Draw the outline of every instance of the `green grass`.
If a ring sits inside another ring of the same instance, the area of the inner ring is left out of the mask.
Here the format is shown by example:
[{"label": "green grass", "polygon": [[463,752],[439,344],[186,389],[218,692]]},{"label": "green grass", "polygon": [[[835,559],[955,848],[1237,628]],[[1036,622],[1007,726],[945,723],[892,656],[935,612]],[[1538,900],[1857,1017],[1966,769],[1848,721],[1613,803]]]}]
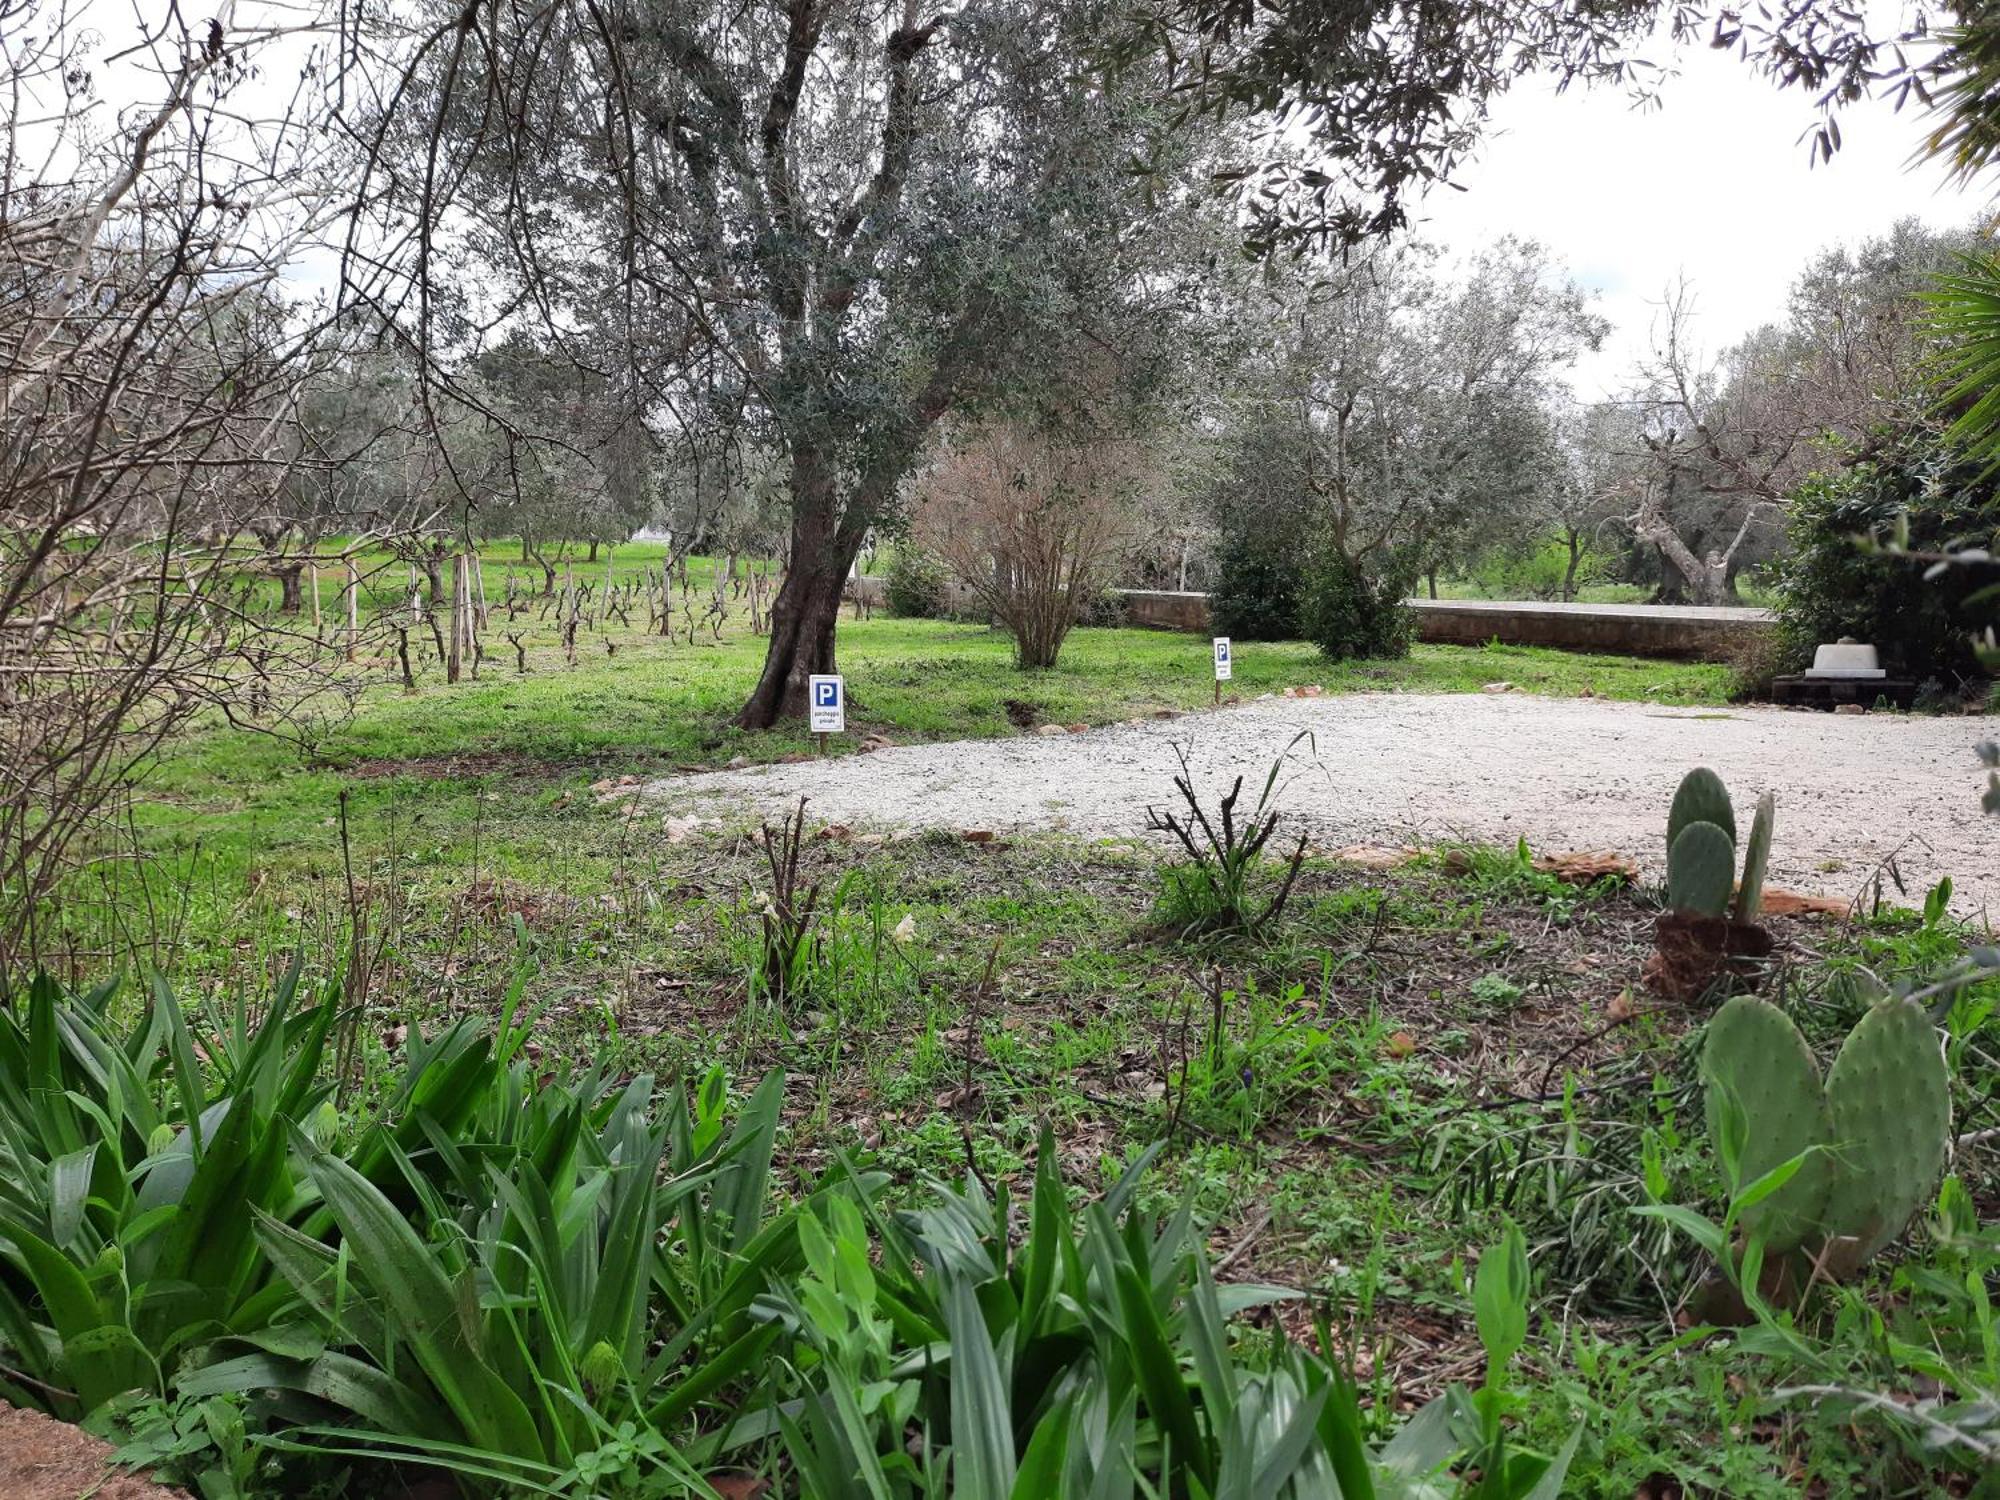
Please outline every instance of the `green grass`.
[{"label": "green grass", "polygon": [[[323,868],[338,854],[340,794],[346,791],[350,846],[368,861],[395,844],[411,858],[499,874],[538,870],[574,813],[551,804],[600,777],[773,760],[811,747],[801,727],[746,734],[731,723],[761,668],[765,639],[749,634],[740,602],[716,641],[704,630],[696,644],[647,633],[641,605],[631,627],[581,633],[576,666],[567,665],[555,626],[534,601],[511,626],[495,611],[480,676],[447,686],[436,662],[419,663],[417,692],[402,691],[392,659],[363,663],[372,680],[351,723],[326,737],[313,764],[281,741],[224,727],[197,734],[171,750],[141,791],[133,817],[143,849],[171,865],[199,853],[209,876],[233,884],[259,868]],[[904,742],[1019,735],[1016,721],[1098,725],[1209,706],[1214,692],[1206,639],[1139,629],[1077,629],[1053,672],[1018,672],[1005,634],[964,623],[853,617],[851,608],[839,626],[839,661],[850,687],[849,731],[828,749],[846,755],[871,731]],[[1728,668],[1501,646],[1416,646],[1405,660],[1330,663],[1304,643],[1240,643],[1229,697],[1237,702],[1316,683],[1329,692],[1470,692],[1502,679],[1524,692],[1681,704],[1719,704],[1728,695]],[[577,577],[657,572],[661,549],[633,543]],[[524,592],[541,583],[507,548],[487,551],[486,594],[498,604],[511,566]],[[381,584],[369,604],[400,607],[405,569],[378,556],[363,560]],[[327,631],[344,619],[331,569],[320,577]],[[525,631],[529,671],[519,675],[504,629]],[[695,596],[705,598],[713,564],[695,560]],[[479,798],[505,791],[499,809]]]},{"label": "green grass", "polygon": [[[1568,549],[1559,541],[1549,540],[1528,554],[1496,553],[1488,555],[1466,571],[1437,579],[1438,597],[1448,599],[1513,600],[1557,600],[1569,566]],[[1575,603],[1645,603],[1656,591],[1649,585],[1618,581],[1612,575],[1622,566],[1623,554],[1586,549],[1577,567]],[[1761,572],[1749,572],[1737,578],[1738,603],[1751,607],[1772,607],[1777,597]]]},{"label": "green grass", "polygon": [[[675,844],[653,808],[632,819],[588,791],[597,778],[777,757],[805,747],[797,730],[746,736],[728,725],[762,658],[739,615],[717,644],[592,634],[572,669],[548,626],[535,620],[529,674],[518,677],[503,641],[478,680],[447,686],[433,664],[411,697],[383,674],[315,766],[268,738],[216,729],[175,750],[132,809],[146,863],[102,866],[75,886],[52,934],[80,975],[135,958],[168,968],[190,995],[260,997],[295,950],[319,976],[350,955],[348,862],[375,958],[362,1046],[383,1067],[398,1025],[495,1011],[514,982],[545,1012],[533,1040],[552,1070],[583,1061],[671,1078],[723,1063],[739,1083],[779,1064],[791,1074],[783,1158],[798,1182],[840,1150],[867,1151],[909,1193],[924,1175],[1020,1179],[1047,1117],[1073,1182],[1102,1187],[1153,1140],[1169,1140],[1153,1206],[1187,1202],[1214,1225],[1218,1253],[1244,1246],[1234,1272],[1310,1288],[1360,1355],[1380,1430],[1475,1351],[1465,1254],[1517,1220],[1529,1231],[1544,1308],[1529,1353],[1543,1376],[1521,1414],[1555,1448],[1581,1413],[1588,1433],[1570,1493],[1626,1497],[1659,1472],[1749,1497],[1796,1493],[1803,1473],[1851,1481],[1836,1427],[1753,1429],[1759,1372],[1722,1345],[1675,1351],[1660,1299],[1699,1274],[1684,1244],[1636,1219],[1642,1146],[1656,1145],[1682,1202],[1714,1191],[1701,1136],[1693,1015],[1675,1010],[1606,1032],[1606,1006],[1639,983],[1652,912],[1644,893],[1572,890],[1501,850],[1374,873],[1309,859],[1285,920],[1257,938],[1186,945],[1156,926],[1160,874],[1147,853],[1050,836],[973,845],[944,833],[878,844],[831,836],[808,843],[805,876],[822,887],[823,963],[784,1011],[757,1001],[758,901],[769,875],[744,818]],[[1135,630],[1079,630],[1055,673],[1015,672],[1006,638],[965,624],[848,618],[839,649],[856,700],[842,754],[867,729],[904,741],[1020,734],[1014,718],[1097,724],[1206,706],[1212,693],[1206,640]],[[1418,647],[1406,661],[1329,665],[1305,646],[1241,644],[1232,692],[1241,699],[1317,682],[1328,691],[1472,691],[1501,678],[1527,690],[1684,704],[1722,701],[1727,670],[1507,648]],[[1798,935],[1816,951],[1894,972],[1939,962],[1960,936],[1889,920],[1847,937],[1818,927]]]},{"label": "green grass", "polygon": [[[542,1015],[533,1042],[551,1070],[585,1062],[673,1078],[722,1062],[740,1082],[780,1065],[793,1077],[783,1153],[800,1181],[839,1150],[866,1151],[911,1195],[926,1176],[1023,1180],[1041,1118],[1052,1121],[1071,1181],[1102,1189],[1151,1141],[1169,1139],[1148,1205],[1189,1204],[1215,1227],[1216,1252],[1247,1244],[1236,1272],[1312,1289],[1363,1354],[1381,1428],[1475,1349],[1464,1255],[1517,1220],[1530,1232],[1544,1306],[1528,1354],[1540,1376],[1520,1413],[1555,1448],[1580,1414],[1588,1423],[1573,1493],[1625,1497],[1655,1471],[1757,1497],[1792,1494],[1800,1472],[1844,1473],[1848,1450],[1835,1426],[1749,1431],[1759,1371],[1718,1345],[1671,1352],[1654,1276],[1675,1293],[1700,1273],[1685,1246],[1633,1219],[1641,1142],[1658,1141],[1679,1202],[1713,1193],[1696,1089],[1698,1016],[1676,1010],[1603,1035],[1605,1005],[1639,981],[1651,911],[1643,893],[1569,889],[1502,850],[1375,873],[1310,859],[1288,918],[1265,936],[1196,946],[1174,941],[1151,921],[1160,876],[1146,855],[1047,835],[981,846],[936,834],[882,844],[827,838],[808,843],[804,873],[823,890],[823,963],[782,1013],[755,1002],[756,892],[767,887],[762,852],[729,826],[671,845],[652,814],[637,820],[539,781],[495,773],[451,790],[470,810],[440,827],[440,783],[411,778],[371,784],[396,815],[395,837],[362,851],[357,873],[386,946],[362,1036],[378,1067],[388,1064],[392,1027],[493,1010],[517,975]],[[264,842],[250,855],[256,878],[232,879],[203,858],[183,939],[166,955],[189,993],[258,995],[295,945],[325,974],[344,952],[335,830],[293,816],[285,836],[315,835],[312,853]],[[1816,948],[1893,972],[1946,957],[1953,935],[1897,919],[1846,938],[1826,927],[1799,931]],[[1533,1096],[1554,1059],[1582,1090],[1497,1111],[1504,1095]],[[980,984],[997,943],[996,983]]]}]

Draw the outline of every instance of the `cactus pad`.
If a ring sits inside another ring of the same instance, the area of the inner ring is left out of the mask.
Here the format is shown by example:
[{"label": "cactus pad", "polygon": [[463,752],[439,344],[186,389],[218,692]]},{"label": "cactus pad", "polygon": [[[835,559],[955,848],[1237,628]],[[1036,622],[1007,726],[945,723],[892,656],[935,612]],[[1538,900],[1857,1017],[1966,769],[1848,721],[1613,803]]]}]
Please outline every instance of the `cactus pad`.
[{"label": "cactus pad", "polygon": [[[1775,1005],[1749,995],[1726,1001],[1708,1025],[1702,1065],[1707,1082],[1706,1114],[1711,1140],[1721,1141],[1723,1098],[1733,1098],[1744,1113],[1747,1127],[1739,1164],[1739,1186],[1746,1186],[1772,1169],[1816,1146],[1825,1148],[1831,1139],[1830,1113],[1810,1048],[1796,1027]],[[1744,1231],[1761,1235],[1772,1253],[1790,1250],[1816,1235],[1830,1186],[1831,1164],[1825,1150],[1812,1151],[1785,1186],[1742,1213]]]},{"label": "cactus pad", "polygon": [[1667,830],[1667,848],[1670,855],[1680,835],[1688,825],[1697,822],[1712,823],[1722,830],[1733,845],[1738,837],[1732,802],[1723,781],[1710,768],[1698,767],[1687,774],[1679,785],[1670,808]]},{"label": "cactus pad", "polygon": [[1733,879],[1735,849],[1733,840],[1725,829],[1706,821],[1694,821],[1682,828],[1670,851],[1668,865],[1668,895],[1670,905],[1676,910],[1716,917],[1722,916],[1728,905]]},{"label": "cactus pad", "polygon": [[1760,914],[1762,896],[1775,818],[1775,797],[1768,790],[1758,799],[1749,836],[1745,845],[1743,872],[1736,902],[1735,917],[1740,922],[1755,922]]},{"label": "cactus pad", "polygon": [[1825,1090],[1831,1117],[1835,1166],[1823,1218],[1829,1245],[1827,1264],[1838,1275],[1854,1269],[1900,1235],[1930,1195],[1943,1168],[1950,1134],[1949,1079],[1938,1036],[1923,1006],[1907,999],[1891,998],[1876,1003],[1850,1033],[1828,1073]]}]

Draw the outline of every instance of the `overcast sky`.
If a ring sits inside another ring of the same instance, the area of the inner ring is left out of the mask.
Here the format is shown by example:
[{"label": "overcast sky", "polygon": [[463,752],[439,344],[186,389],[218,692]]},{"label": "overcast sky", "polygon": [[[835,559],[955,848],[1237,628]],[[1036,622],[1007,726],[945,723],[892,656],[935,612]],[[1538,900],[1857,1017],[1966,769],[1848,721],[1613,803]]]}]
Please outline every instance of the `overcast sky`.
[{"label": "overcast sky", "polygon": [[1816,120],[1808,94],[1779,91],[1729,55],[1701,50],[1687,53],[1660,90],[1660,107],[1636,111],[1628,95],[1612,87],[1558,97],[1545,81],[1532,80],[1496,105],[1489,143],[1456,180],[1466,191],[1436,190],[1421,210],[1420,234],[1454,251],[1469,251],[1505,232],[1539,240],[1561,255],[1615,327],[1604,351],[1579,367],[1576,384],[1586,398],[1617,389],[1646,342],[1663,288],[1683,270],[1696,290],[1703,346],[1720,347],[1780,313],[1787,285],[1815,249],[1833,242],[1855,243],[1910,214],[1940,226],[1968,223],[1990,209],[1988,193],[1954,191],[1934,164],[1908,165],[1923,130],[1919,116],[1874,105],[1853,107],[1840,118],[1844,143],[1831,164],[1811,165],[1802,132]]}]

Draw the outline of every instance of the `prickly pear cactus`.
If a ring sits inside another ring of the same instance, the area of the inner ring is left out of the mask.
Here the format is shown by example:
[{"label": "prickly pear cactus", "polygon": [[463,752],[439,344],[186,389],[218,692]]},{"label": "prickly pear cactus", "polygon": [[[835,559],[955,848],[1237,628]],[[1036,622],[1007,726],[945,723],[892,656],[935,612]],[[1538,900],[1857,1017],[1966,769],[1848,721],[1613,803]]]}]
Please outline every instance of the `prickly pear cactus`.
[{"label": "prickly pear cactus", "polygon": [[1668,895],[1670,905],[1677,910],[1715,917],[1721,917],[1727,908],[1733,883],[1735,850],[1732,837],[1723,828],[1706,821],[1693,821],[1681,829],[1670,850],[1668,865]]},{"label": "prickly pear cactus", "polygon": [[1831,1118],[1817,1066],[1807,1042],[1787,1016],[1774,1005],[1752,996],[1738,996],[1723,1004],[1709,1024],[1703,1052],[1708,1130],[1713,1141],[1722,1141],[1725,1100],[1733,1099],[1744,1116],[1745,1132],[1739,1160],[1739,1183],[1745,1186],[1786,1161],[1817,1146],[1784,1187],[1744,1212],[1740,1221],[1746,1233],[1763,1236],[1770,1253],[1782,1253],[1816,1237],[1830,1188],[1832,1165],[1824,1149],[1831,1139]]},{"label": "prickly pear cactus", "polygon": [[1835,1167],[1822,1221],[1829,1244],[1827,1264],[1837,1275],[1852,1271],[1897,1237],[1930,1196],[1944,1165],[1950,1133],[1949,1079],[1939,1039],[1924,1007],[1906,998],[1889,998],[1876,1003],[1849,1034],[1827,1075],[1825,1090],[1830,1113]]},{"label": "prickly pear cactus", "polygon": [[1761,902],[1775,819],[1775,797],[1768,790],[1758,799],[1749,836],[1745,845],[1744,865],[1736,902],[1735,917],[1739,922],[1755,922],[1760,914]]},{"label": "prickly pear cactus", "polygon": [[1683,778],[1671,804],[1667,830],[1667,848],[1670,855],[1681,834],[1689,824],[1707,821],[1721,829],[1733,845],[1738,837],[1732,801],[1721,779],[1708,767],[1696,767]]}]

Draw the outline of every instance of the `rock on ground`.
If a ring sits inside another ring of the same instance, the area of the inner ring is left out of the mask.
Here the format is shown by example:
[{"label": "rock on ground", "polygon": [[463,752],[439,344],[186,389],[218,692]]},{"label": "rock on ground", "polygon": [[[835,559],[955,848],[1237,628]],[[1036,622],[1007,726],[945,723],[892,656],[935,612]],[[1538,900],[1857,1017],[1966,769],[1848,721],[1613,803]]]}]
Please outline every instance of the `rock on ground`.
[{"label": "rock on ground", "polygon": [[1170,805],[1177,747],[1185,747],[1199,789],[1213,799],[1240,773],[1248,805],[1274,761],[1301,732],[1283,771],[1277,804],[1326,843],[1527,840],[1535,849],[1608,849],[1635,856],[1651,876],[1661,873],[1666,810],[1679,777],[1696,764],[1711,765],[1729,783],[1744,817],[1756,795],[1770,788],[1779,800],[1771,879],[1792,888],[1850,896],[1892,855],[1914,901],[1942,874],[1953,876],[1959,912],[2000,911],[2000,820],[1980,815],[1984,776],[1972,747],[2000,734],[2000,718],[1869,714],[1856,718],[1760,707],[1705,709],[1526,696],[1361,694],[1306,700],[1263,700],[1241,707],[1070,735],[906,746],[822,762],[682,777],[650,784],[645,795],[677,813],[726,814],[743,806],[772,813],[809,794],[815,819],[860,825],[1000,829],[1059,828],[1090,836],[1143,836],[1147,805]]},{"label": "rock on ground", "polygon": [[0,1401],[0,1496],[8,1500],[188,1500],[183,1491],[162,1487],[110,1465],[111,1446],[79,1429],[37,1412],[18,1409]]}]

